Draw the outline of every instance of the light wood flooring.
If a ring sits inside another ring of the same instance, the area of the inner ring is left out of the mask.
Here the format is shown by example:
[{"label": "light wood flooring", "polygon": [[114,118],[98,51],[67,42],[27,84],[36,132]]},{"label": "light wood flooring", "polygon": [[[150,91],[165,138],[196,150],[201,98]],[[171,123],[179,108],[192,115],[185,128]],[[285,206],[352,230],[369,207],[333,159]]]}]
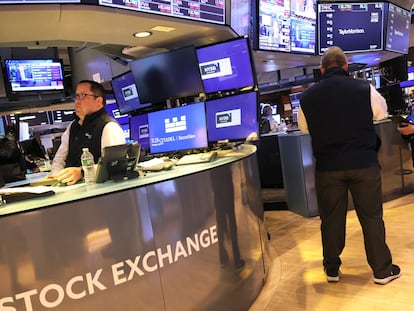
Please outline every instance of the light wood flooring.
[{"label": "light wood flooring", "polygon": [[349,211],[347,219],[347,235],[346,246],[342,255],[341,278],[340,283],[328,283],[321,264],[322,256],[319,226],[320,222],[319,217],[307,218],[286,210],[265,212],[266,224],[271,237],[270,244],[271,264],[268,277],[263,290],[249,311],[271,311],[275,310],[292,311],[300,310],[313,311],[414,311],[414,194],[409,194],[398,199],[384,203],[384,219],[386,227],[387,241],[393,256],[393,261],[401,267],[403,275],[385,286],[373,284],[372,273],[366,260],[360,226],[354,211]]}]

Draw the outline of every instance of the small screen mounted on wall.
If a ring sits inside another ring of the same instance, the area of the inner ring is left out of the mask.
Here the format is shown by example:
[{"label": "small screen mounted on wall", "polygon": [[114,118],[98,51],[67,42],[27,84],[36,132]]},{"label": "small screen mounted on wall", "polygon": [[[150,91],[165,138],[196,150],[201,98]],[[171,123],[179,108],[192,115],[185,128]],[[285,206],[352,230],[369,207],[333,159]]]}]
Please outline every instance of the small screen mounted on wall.
[{"label": "small screen mounted on wall", "polygon": [[60,60],[48,59],[39,59],[23,60],[7,59],[5,62],[6,83],[10,92],[14,94],[21,93],[38,93],[59,92],[63,92],[65,88],[64,85],[64,76],[63,65]]}]

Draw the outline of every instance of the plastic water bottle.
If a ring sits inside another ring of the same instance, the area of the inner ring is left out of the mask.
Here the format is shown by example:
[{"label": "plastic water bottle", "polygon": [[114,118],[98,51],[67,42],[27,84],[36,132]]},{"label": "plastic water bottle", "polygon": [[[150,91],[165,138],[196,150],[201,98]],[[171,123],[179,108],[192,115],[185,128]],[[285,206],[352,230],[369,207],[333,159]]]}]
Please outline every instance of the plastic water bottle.
[{"label": "plastic water bottle", "polygon": [[95,168],[94,158],[93,156],[90,152],[88,148],[83,148],[82,151],[81,160],[82,168],[84,173],[84,177],[85,183],[88,186],[96,183],[96,178],[95,173],[96,175]]}]

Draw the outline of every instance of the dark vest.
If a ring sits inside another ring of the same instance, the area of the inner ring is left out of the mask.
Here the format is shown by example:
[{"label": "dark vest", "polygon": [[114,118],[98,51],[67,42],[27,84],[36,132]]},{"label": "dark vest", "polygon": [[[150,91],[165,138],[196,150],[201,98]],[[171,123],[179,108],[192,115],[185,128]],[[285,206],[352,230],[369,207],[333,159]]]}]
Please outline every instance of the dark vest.
[{"label": "dark vest", "polygon": [[350,77],[347,72],[337,67],[328,69],[322,77],[321,81],[301,94],[301,107],[305,115],[312,140],[312,145],[317,170],[336,170],[366,168],[371,166],[378,165],[377,154],[377,136],[373,124],[370,97],[370,84],[366,81]]},{"label": "dark vest", "polygon": [[102,109],[90,115],[86,116],[82,125],[77,122],[79,120],[76,116],[76,120],[72,124],[70,129],[68,154],[66,160],[66,167],[73,167],[71,166],[79,167],[81,166],[80,157],[82,152],[82,148],[87,147],[94,156],[95,164],[101,155],[101,138],[104,126],[109,122],[116,122],[106,111],[104,107]]}]

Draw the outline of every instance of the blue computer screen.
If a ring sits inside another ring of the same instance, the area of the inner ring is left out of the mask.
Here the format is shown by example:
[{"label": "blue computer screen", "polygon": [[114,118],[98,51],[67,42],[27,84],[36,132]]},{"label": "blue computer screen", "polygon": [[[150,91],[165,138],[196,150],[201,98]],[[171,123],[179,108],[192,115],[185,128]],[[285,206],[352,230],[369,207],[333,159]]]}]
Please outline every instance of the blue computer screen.
[{"label": "blue computer screen", "polygon": [[149,149],[150,145],[149,140],[148,114],[143,114],[139,115],[133,116],[130,119],[130,139],[134,141],[136,141],[140,144],[142,149]]},{"label": "blue computer screen", "polygon": [[257,96],[256,92],[251,92],[227,97],[214,100],[206,101],[206,108],[208,135],[208,142],[231,141],[243,141],[249,138],[253,138],[257,137],[258,127],[258,117]]},{"label": "blue computer screen", "polygon": [[126,113],[121,113],[114,97],[110,95],[107,95],[105,108],[108,113],[120,124],[127,124],[129,121],[129,115]]},{"label": "blue computer screen", "polygon": [[127,144],[130,143],[130,128],[129,123],[125,123],[120,125],[124,133],[125,141]]},{"label": "blue computer screen", "polygon": [[243,37],[199,48],[196,50],[199,63],[200,70],[205,92],[210,93],[241,88],[255,85],[253,69],[250,53],[248,39]]},{"label": "blue computer screen", "polygon": [[0,137],[2,137],[6,136],[6,127],[4,117],[0,116]]},{"label": "blue computer screen", "polygon": [[204,101],[198,103],[190,104],[185,106],[177,107],[150,113],[148,115],[148,119],[150,138],[150,153],[162,153],[183,150],[195,149],[200,148],[204,148],[208,146],[207,138],[206,119]]},{"label": "blue computer screen", "polygon": [[111,82],[112,87],[113,91],[119,110],[122,114],[128,113],[133,111],[149,107],[152,105],[149,103],[142,103],[140,102],[137,89],[132,72],[128,71],[129,72],[124,73],[113,78]]}]

